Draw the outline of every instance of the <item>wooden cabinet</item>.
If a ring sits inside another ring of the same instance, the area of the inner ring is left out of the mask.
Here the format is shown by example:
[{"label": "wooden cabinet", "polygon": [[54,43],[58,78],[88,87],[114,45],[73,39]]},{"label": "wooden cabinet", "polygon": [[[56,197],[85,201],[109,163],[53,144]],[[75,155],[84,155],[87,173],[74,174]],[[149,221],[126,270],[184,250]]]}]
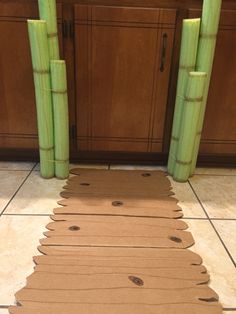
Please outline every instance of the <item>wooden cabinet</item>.
[{"label": "wooden cabinet", "polygon": [[[19,3],[15,2],[11,3],[0,3],[0,40],[1,44],[0,55],[0,142],[0,149],[6,148],[35,149],[38,147],[37,128],[35,98],[32,67],[27,28],[27,19],[38,19],[38,8],[36,3]],[[61,19],[62,11],[59,4],[57,8],[59,19],[59,31],[61,38]]]},{"label": "wooden cabinet", "polygon": [[[204,125],[200,150],[200,154],[236,154],[236,71],[236,10],[222,10],[220,23],[220,27],[217,40],[216,51],[208,100]],[[193,17],[200,16],[201,12],[198,10],[190,10],[190,16]]]},{"label": "wooden cabinet", "polygon": [[112,151],[135,152],[161,152],[162,148],[166,106],[175,28],[176,14],[176,9],[156,9],[76,5],[75,10],[75,52],[77,127],[77,138],[79,151]]},{"label": "wooden cabinet", "polygon": [[[102,160],[114,160],[118,162],[123,158],[128,162],[150,160],[148,161],[167,160],[168,149],[175,98],[182,18],[201,16],[201,0],[72,0],[68,1],[60,0],[57,5],[60,44],[62,57],[66,59],[67,65],[72,157],[79,159]],[[32,150],[36,152],[38,145],[34,87],[26,20],[30,18],[38,18],[37,0],[0,0],[0,40],[1,44],[0,57],[0,156],[13,157],[25,152],[25,158],[31,158]],[[209,162],[213,162],[218,155],[224,163],[225,157],[236,157],[236,91],[236,3],[230,0],[224,0],[212,77],[200,152],[202,157],[207,156]]]},{"label": "wooden cabinet", "polygon": [[37,139],[36,112],[34,102],[34,90],[31,61],[27,31],[27,27],[26,18],[30,17],[34,19],[37,15],[37,6],[34,4],[26,5],[14,3],[12,4],[4,3],[0,3],[0,40],[1,44],[0,55],[0,141],[0,147],[32,148],[37,147]]}]

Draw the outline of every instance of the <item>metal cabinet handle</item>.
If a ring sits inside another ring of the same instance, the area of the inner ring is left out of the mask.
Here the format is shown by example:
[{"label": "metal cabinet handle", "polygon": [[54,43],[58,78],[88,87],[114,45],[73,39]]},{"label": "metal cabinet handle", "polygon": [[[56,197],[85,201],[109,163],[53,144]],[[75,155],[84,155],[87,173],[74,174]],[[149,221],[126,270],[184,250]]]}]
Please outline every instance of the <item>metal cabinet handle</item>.
[{"label": "metal cabinet handle", "polygon": [[163,35],[162,46],[161,58],[160,69],[161,72],[164,72],[165,66],[166,57],[167,43],[168,36],[165,32]]}]

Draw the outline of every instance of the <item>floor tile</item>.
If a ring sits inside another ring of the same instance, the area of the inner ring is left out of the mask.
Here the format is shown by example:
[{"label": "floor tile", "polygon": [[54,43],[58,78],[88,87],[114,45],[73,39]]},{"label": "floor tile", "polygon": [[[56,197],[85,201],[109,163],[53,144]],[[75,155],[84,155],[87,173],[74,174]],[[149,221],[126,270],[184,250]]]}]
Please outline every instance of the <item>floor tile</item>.
[{"label": "floor tile", "polygon": [[34,162],[10,162],[0,161],[0,170],[32,170],[32,169],[35,164]]},{"label": "floor tile", "polygon": [[234,260],[236,263],[236,220],[232,221],[228,220],[214,220],[213,223],[217,230],[219,234],[226,246]]},{"label": "floor tile", "polygon": [[0,213],[1,213],[14,194],[22,183],[29,173],[29,171],[8,171],[2,170],[0,173]]},{"label": "floor tile", "polygon": [[[80,168],[97,169],[108,169],[108,165],[104,164],[87,164],[75,163],[71,163],[70,165],[70,169],[77,167]],[[40,169],[40,167],[39,162],[34,169],[34,170],[39,171]]]},{"label": "floor tile", "polygon": [[8,309],[0,309],[0,314],[9,314]]},{"label": "floor tile", "polygon": [[225,175],[223,176],[230,175],[236,175],[236,168],[196,168],[195,174],[210,175]]},{"label": "floor tile", "polygon": [[236,280],[236,270],[233,264],[220,241],[209,221],[203,220],[186,220],[190,228],[189,230],[192,234],[195,240],[195,245],[191,249],[200,255],[203,259],[203,264],[206,266],[211,277],[210,286],[218,293],[221,302],[224,308],[236,308],[236,288],[235,284]]},{"label": "floor tile", "polygon": [[57,201],[61,199],[59,194],[62,190],[62,188],[65,184],[65,180],[59,180],[55,178],[49,179],[45,179],[41,178],[39,172],[33,171],[28,178],[15,197],[6,209],[5,213],[9,214],[52,214],[53,208],[58,206]]},{"label": "floor tile", "polygon": [[175,196],[179,201],[179,205],[182,209],[184,214],[184,218],[206,218],[206,216],[201,206],[191,188],[189,184],[187,183],[181,183],[175,182],[171,177],[167,177],[170,179],[173,189],[174,194],[175,192]]},{"label": "floor tile", "polygon": [[149,171],[154,170],[161,170],[166,171],[166,167],[164,166],[154,166],[138,165],[111,165],[110,168],[112,170],[145,170]]},{"label": "floor tile", "polygon": [[46,229],[45,228],[46,224],[50,222],[49,217],[35,216],[2,216],[0,219],[0,276],[1,280],[0,291],[0,304],[5,305],[14,304],[15,299],[14,294],[25,285],[26,277],[32,273],[34,264],[32,258],[34,255],[38,255],[37,247],[39,244],[39,239],[43,237],[43,233]]},{"label": "floor tile", "polygon": [[198,175],[190,179],[190,183],[191,183],[195,191],[202,203],[205,209],[211,218],[236,218],[236,176],[216,176],[206,175],[202,176]]}]

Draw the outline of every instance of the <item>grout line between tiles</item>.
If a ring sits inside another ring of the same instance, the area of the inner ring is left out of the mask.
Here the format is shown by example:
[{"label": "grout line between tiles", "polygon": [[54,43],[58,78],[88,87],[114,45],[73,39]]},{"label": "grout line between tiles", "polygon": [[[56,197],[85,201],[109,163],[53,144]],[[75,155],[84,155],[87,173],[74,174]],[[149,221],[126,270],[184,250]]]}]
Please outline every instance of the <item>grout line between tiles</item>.
[{"label": "grout line between tiles", "polygon": [[210,220],[206,217],[202,218],[204,217],[198,217],[200,218],[196,217],[183,217],[179,219],[184,220],[208,220],[206,221]]},{"label": "grout line between tiles", "polygon": [[27,180],[29,176],[30,176],[34,169],[36,165],[34,165],[31,170],[30,170],[28,174],[20,185],[15,192],[6,205],[0,214],[0,216],[3,214],[11,202],[17,194],[21,188]]},{"label": "grout line between tiles", "polygon": [[0,305],[0,309],[7,309],[12,305]]},{"label": "grout line between tiles", "polygon": [[206,173],[204,174],[194,174],[194,176],[225,176],[223,177],[228,176],[236,176],[236,174],[215,174],[207,173],[209,174]]},{"label": "grout line between tiles", "polygon": [[36,166],[37,166],[38,162],[35,162],[35,163],[31,169],[32,172]]},{"label": "grout line between tiles", "polygon": [[223,311],[236,311],[236,308],[223,308]]},{"label": "grout line between tiles", "polygon": [[30,214],[24,213],[20,214],[8,213],[4,214],[3,212],[2,216],[40,216],[51,217],[49,216],[53,215],[53,213],[51,214]]},{"label": "grout line between tiles", "polygon": [[220,220],[227,221],[236,221],[236,218],[209,218],[213,221],[216,220],[216,221]]},{"label": "grout line between tiles", "polygon": [[188,179],[188,182],[192,190],[201,206],[211,225],[214,230],[220,241],[227,253],[230,259],[234,266],[235,267],[236,267],[236,263],[233,258],[224,242],[221,237],[219,233],[211,220],[205,208],[197,194],[192,185],[190,181]]}]

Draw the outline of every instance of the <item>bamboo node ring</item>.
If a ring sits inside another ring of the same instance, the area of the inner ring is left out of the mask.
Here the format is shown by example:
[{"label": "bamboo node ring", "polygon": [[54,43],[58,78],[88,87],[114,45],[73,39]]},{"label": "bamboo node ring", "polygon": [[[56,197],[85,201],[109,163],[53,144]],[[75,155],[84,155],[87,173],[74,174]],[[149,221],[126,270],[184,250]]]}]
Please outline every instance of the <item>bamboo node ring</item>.
[{"label": "bamboo node ring", "polygon": [[37,74],[48,74],[51,72],[48,70],[43,70],[33,69],[33,72]]},{"label": "bamboo node ring", "polygon": [[186,97],[183,99],[187,102],[202,102],[203,101],[203,97],[195,98]]},{"label": "bamboo node ring", "polygon": [[187,162],[181,161],[176,159],[176,163],[183,165],[189,165],[193,162],[191,161]]},{"label": "bamboo node ring", "polygon": [[57,94],[67,94],[67,90],[53,90],[52,88],[51,92]]},{"label": "bamboo node ring", "polygon": [[54,33],[48,33],[47,36],[49,38],[57,37],[58,35],[58,33],[56,32]]}]

